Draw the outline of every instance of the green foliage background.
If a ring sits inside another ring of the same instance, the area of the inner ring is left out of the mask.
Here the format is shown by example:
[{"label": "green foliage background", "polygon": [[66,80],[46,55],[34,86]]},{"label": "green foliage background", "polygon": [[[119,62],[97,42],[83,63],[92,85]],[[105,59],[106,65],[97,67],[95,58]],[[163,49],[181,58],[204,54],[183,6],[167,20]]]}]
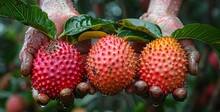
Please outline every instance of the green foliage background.
[{"label": "green foliage background", "polygon": [[[44,108],[39,107],[34,101],[31,95],[31,90],[29,78],[25,78],[21,77],[19,69],[20,67],[19,54],[24,38],[24,34],[27,29],[27,27],[16,21],[4,18],[0,18],[0,112],[5,112],[5,103],[10,96],[14,94],[19,94],[23,96],[27,102],[27,111],[34,112],[32,111],[41,112],[72,111],[70,110],[77,108],[82,108],[89,112],[134,112],[153,111],[155,108],[151,105],[149,100],[144,100],[136,95],[129,95],[122,93],[113,97],[111,96],[103,96],[98,93],[94,95],[88,95],[82,99],[75,99],[75,107],[68,108],[64,109],[57,106],[57,103],[52,101]],[[157,108],[156,111],[173,112],[194,111],[207,112],[211,110],[219,110],[219,105],[212,101],[211,98],[216,98],[211,91],[207,88],[219,86],[218,82],[220,82],[219,73],[219,69],[214,69],[210,64],[208,59],[212,51],[211,47],[199,42],[195,42],[196,47],[200,52],[201,57],[199,67],[199,74],[196,76],[188,76],[187,82],[188,88],[188,98],[183,102],[176,102],[170,94],[164,103]],[[78,11],[83,14],[88,14],[94,17],[109,19],[114,21],[126,18],[139,18],[147,9],[147,4],[146,6],[144,0],[72,0],[75,2],[75,6]],[[195,23],[203,23],[212,25],[220,29],[220,0],[184,0],[180,11],[179,18],[184,24]],[[37,4],[37,1],[26,0],[25,2],[29,4]],[[6,79],[6,87],[2,82]],[[218,89],[214,89],[216,93],[219,93]]]}]

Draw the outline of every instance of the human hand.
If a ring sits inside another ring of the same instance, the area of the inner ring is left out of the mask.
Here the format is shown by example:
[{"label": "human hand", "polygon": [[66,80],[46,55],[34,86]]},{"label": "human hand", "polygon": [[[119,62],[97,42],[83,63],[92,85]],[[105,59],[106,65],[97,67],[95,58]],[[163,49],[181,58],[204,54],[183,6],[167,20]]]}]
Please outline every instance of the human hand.
[{"label": "human hand", "polygon": [[[36,29],[29,27],[30,28],[26,31],[25,36],[24,43],[19,55],[21,62],[21,72],[22,76],[27,76],[31,74],[32,64],[33,56],[37,51],[40,47],[42,45],[49,41],[49,38],[44,34]],[[71,0],[62,0],[64,1],[58,0],[39,0],[39,5],[41,9],[47,13],[49,17],[55,24],[57,32],[57,35],[61,34],[61,31],[62,33],[64,23],[70,18],[78,15],[79,13],[72,7],[72,3]]]},{"label": "human hand", "polygon": [[[44,44],[50,40],[47,36],[38,30],[31,27],[26,31],[26,32],[23,46],[21,50],[19,55],[21,62],[21,72],[22,76],[27,76],[31,75],[32,69],[32,62],[34,58],[34,55],[40,47],[40,46]],[[74,9],[73,4],[71,0],[39,0],[39,4],[40,8],[48,14],[48,16],[55,24],[57,32],[57,35],[60,35],[62,33],[65,22],[70,18],[79,15],[79,13]],[[75,90],[71,90],[67,88],[64,88],[64,89],[60,91],[60,99],[58,99],[62,105],[66,106],[70,105],[73,101],[72,98],[77,97],[81,98],[87,94],[88,94],[90,89],[91,87],[88,83],[82,82],[77,85],[77,86]],[[39,93],[34,87],[32,93],[35,100],[41,105],[46,105],[50,100],[50,99],[47,94]],[[79,49],[79,50],[85,58],[84,53],[86,53],[86,49]],[[75,47],[79,46],[79,47],[85,44],[88,44],[88,42],[84,42],[84,44],[79,44]],[[94,91],[94,89],[91,89],[92,90]]]},{"label": "human hand", "polygon": [[[183,25],[177,16],[182,0],[151,0],[150,3],[148,11],[140,17],[140,19],[157,24],[161,29],[164,37],[165,36],[171,36],[171,33],[177,29],[183,27]],[[161,88],[157,86],[149,87],[148,86],[146,82],[140,80],[135,82],[131,86],[127,88],[127,92],[133,93],[135,92],[139,95],[147,99],[149,94],[151,98],[153,103],[157,104],[161,102],[165,99],[166,94],[164,94]],[[194,46],[192,41],[190,40],[181,40],[179,41],[183,48],[186,52],[188,57],[188,71],[191,75],[195,75],[198,73],[198,69],[199,53]],[[173,96],[175,100],[179,101],[183,101],[187,96],[187,94],[186,85],[173,91]]]},{"label": "human hand", "polygon": [[[177,29],[183,27],[183,25],[177,16],[180,7],[182,2],[182,0],[164,0],[166,1],[160,0],[151,0],[149,8],[147,12],[140,17],[140,19],[157,24],[161,28],[163,36],[169,36]],[[180,40],[180,43],[182,46],[186,51],[188,55],[188,62],[189,60],[188,68],[189,72],[191,75],[195,75],[198,73],[198,69],[199,53],[194,46],[192,41],[190,40]]]}]

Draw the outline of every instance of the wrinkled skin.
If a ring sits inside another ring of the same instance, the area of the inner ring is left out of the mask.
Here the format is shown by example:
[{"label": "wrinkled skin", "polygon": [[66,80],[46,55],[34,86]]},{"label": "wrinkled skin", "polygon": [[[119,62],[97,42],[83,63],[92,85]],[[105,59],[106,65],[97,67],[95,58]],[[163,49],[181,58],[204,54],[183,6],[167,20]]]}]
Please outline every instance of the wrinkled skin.
[{"label": "wrinkled skin", "polygon": [[[157,24],[161,29],[164,37],[165,36],[169,36],[173,33],[172,32],[179,28],[183,27],[183,25],[177,16],[181,5],[182,4],[182,0],[151,0],[150,3],[148,11],[141,16],[140,19]],[[199,53],[194,46],[192,40],[181,40],[179,41],[183,48],[186,52],[188,57],[188,72],[192,75],[196,75],[198,72],[198,65],[199,57],[200,57]],[[151,102],[154,102],[159,103],[163,101],[165,96],[163,92],[161,90],[160,92],[162,93],[158,93],[158,91],[161,88],[153,86],[155,87],[150,87],[149,90],[150,96],[153,101]],[[183,94],[178,94],[181,93],[184,89],[184,92],[186,88],[184,87],[180,88],[178,88],[172,93],[176,101],[181,101],[188,96],[186,92]],[[137,88],[138,88],[142,85],[138,85],[138,86],[134,86]],[[144,97],[143,96],[148,93],[145,93],[140,96]],[[142,91],[136,91],[140,93]],[[137,85],[137,84],[138,80],[134,85],[136,84]],[[149,87],[144,87],[147,88]],[[156,96],[158,97],[153,97]],[[180,99],[182,100],[177,100]]]},{"label": "wrinkled skin", "polygon": [[[182,0],[151,0],[150,5],[148,11],[141,16],[140,19],[148,21],[154,23],[158,24],[162,28],[163,36],[169,35],[175,30],[183,26],[181,22],[177,17]],[[55,23],[57,31],[57,35],[61,34],[63,30],[63,26],[67,19],[78,15],[79,13],[74,9],[73,5],[72,0],[39,0],[39,5],[42,10],[46,12],[51,20]],[[23,47],[20,52],[21,68],[21,74],[24,76],[28,76],[31,74],[33,55],[36,53],[40,46],[49,41],[49,38],[39,31],[31,27],[26,31]],[[130,93],[135,93],[133,92],[139,93],[138,95],[142,96],[144,99],[149,97],[149,96],[145,94],[151,93],[150,94],[151,99],[157,102],[163,101],[165,95],[162,93],[158,93],[159,87],[149,88],[146,86],[148,85],[143,82],[136,81],[131,87],[136,90],[129,89]],[[189,65],[189,73],[193,74],[193,75],[197,74],[198,70],[199,53],[195,48],[191,40],[181,40],[180,42],[186,51],[188,55]],[[69,94],[73,98],[79,96],[76,92],[72,93],[71,94],[67,88],[61,91],[61,98],[57,100],[60,101],[62,105],[67,106],[73,101],[71,98],[65,99]],[[50,99],[44,94],[39,93],[33,88],[33,96],[35,99],[40,104],[46,105]],[[83,44],[77,43],[76,48],[82,48],[82,46],[91,46],[90,42],[80,42]],[[85,58],[88,51],[88,49],[79,49]],[[80,87],[75,90],[84,90],[83,86],[77,86]],[[91,85],[89,91],[95,91]],[[158,96],[155,99],[154,96]],[[83,93],[78,93],[79,94],[85,94]],[[161,99],[163,100],[158,100],[158,98]],[[150,90],[150,92],[147,91]],[[91,93],[94,94],[94,92]],[[173,95],[178,96],[179,95]]]},{"label": "wrinkled skin", "polygon": [[[57,31],[57,35],[61,34],[62,32],[64,23],[70,18],[76,16],[80,14],[72,7],[73,4],[71,0],[39,0],[39,5],[42,10],[46,12],[51,20],[55,23]],[[26,31],[25,36],[25,38],[23,46],[20,52],[21,68],[21,73],[23,76],[27,76],[31,74],[31,70],[32,66],[33,55],[36,53],[40,46],[49,41],[49,38],[45,35],[39,31],[31,27]]]},{"label": "wrinkled skin", "polygon": [[[169,36],[173,33],[172,32],[179,28],[183,27],[183,25],[177,16],[181,5],[182,4],[182,0],[151,0],[150,3],[149,7],[148,12],[144,13],[140,18],[140,19],[157,24],[162,30],[163,36]],[[194,46],[192,41],[190,40],[180,40],[180,43],[182,46],[186,51],[188,55],[188,59],[189,63],[188,68],[190,74],[195,75],[198,73],[198,65],[199,57],[200,57],[198,52]]]},{"label": "wrinkled skin", "polygon": [[[57,35],[60,35],[62,33],[64,24],[69,18],[79,15],[79,13],[74,9],[73,4],[71,0],[39,0],[39,5],[41,9],[47,13],[49,17],[55,24],[57,32]],[[25,36],[24,43],[19,55],[21,62],[21,73],[23,76],[27,76],[31,75],[32,63],[32,61],[34,57],[34,55],[40,47],[42,45],[49,41],[50,39],[45,35],[36,29],[29,27],[30,28],[26,31]],[[49,101],[50,100],[48,96],[44,94],[38,93],[33,87],[33,96],[38,103],[42,105],[46,105]],[[62,102],[63,101],[65,100],[62,96],[65,96],[70,94],[67,90],[65,94],[65,92],[61,91],[61,97],[61,98],[57,100],[61,101],[61,105],[62,104],[66,104],[63,106],[68,106],[69,104],[69,102]]]}]

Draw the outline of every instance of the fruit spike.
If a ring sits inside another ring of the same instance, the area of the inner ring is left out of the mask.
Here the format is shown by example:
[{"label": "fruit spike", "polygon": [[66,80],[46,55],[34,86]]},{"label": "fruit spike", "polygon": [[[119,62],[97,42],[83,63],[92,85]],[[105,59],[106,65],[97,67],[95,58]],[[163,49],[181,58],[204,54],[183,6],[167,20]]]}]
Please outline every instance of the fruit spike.
[{"label": "fruit spike", "polygon": [[52,99],[53,99],[59,98],[59,94],[63,88],[68,88],[72,90],[76,87],[77,83],[79,83],[83,77],[83,71],[84,69],[82,65],[82,59],[79,52],[74,47],[74,46],[69,44],[69,43],[59,40],[52,40],[41,47],[35,55],[35,59],[33,61],[33,71],[31,77],[32,84],[33,88],[37,90],[40,93],[38,94],[42,93],[47,95]]},{"label": "fruit spike", "polygon": [[90,81],[102,94],[109,95],[114,95],[120,92],[128,86],[132,81],[136,73],[137,66],[136,65],[137,63],[134,51],[128,43],[123,40],[125,39],[120,38],[115,35],[108,35],[98,40],[90,50],[89,54],[88,55],[87,63],[86,67],[88,74],[87,74]]},{"label": "fruit spike", "polygon": [[171,37],[163,37],[153,41],[146,46],[142,52],[140,56],[140,72],[139,70],[140,79],[146,82],[150,87],[153,86],[158,86],[162,89],[165,94],[167,94],[173,91],[177,88],[182,86],[185,82],[187,69],[186,66],[188,63],[186,53],[181,47],[177,40]]}]

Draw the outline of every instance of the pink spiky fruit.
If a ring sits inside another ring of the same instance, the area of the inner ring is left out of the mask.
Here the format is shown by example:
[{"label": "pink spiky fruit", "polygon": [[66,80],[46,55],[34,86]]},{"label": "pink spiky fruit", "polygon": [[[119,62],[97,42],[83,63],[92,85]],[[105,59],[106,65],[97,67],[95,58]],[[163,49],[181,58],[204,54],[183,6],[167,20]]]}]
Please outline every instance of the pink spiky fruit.
[{"label": "pink spiky fruit", "polygon": [[137,65],[136,67],[137,61],[134,51],[131,47],[124,39],[120,38],[115,35],[108,35],[98,40],[90,50],[89,54],[88,55],[87,63],[86,67],[88,74],[87,74],[90,81],[102,94],[110,95],[114,95],[117,94],[127,87],[132,81],[132,80],[136,74]]},{"label": "pink spiky fruit", "polygon": [[32,86],[32,87],[40,93],[48,95],[51,99],[56,99],[60,97],[60,93],[62,89],[67,88],[73,90],[76,86],[81,80],[83,78],[84,68],[82,65],[82,57],[81,57],[79,52],[75,49],[73,45],[72,45],[67,42],[59,40],[52,40],[41,47],[35,55],[35,59],[33,61],[33,71],[31,76]]}]

